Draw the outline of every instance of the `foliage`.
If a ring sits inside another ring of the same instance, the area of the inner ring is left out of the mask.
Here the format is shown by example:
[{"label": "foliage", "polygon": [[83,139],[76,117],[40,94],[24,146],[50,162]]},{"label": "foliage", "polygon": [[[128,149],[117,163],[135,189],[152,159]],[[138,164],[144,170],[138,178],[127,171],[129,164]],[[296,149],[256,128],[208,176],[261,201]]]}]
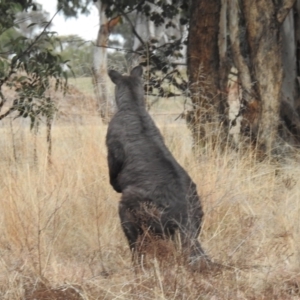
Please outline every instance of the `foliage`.
[{"label": "foliage", "polygon": [[12,27],[3,32],[0,36],[0,54],[1,58],[5,58],[8,59],[11,51],[11,49],[9,49],[9,45],[11,40],[15,39],[21,35],[16,29]]},{"label": "foliage", "polygon": [[83,77],[87,77],[85,76],[91,77],[92,75],[91,67],[92,63],[93,46],[91,42],[84,41],[83,39],[78,36],[74,35],[67,36],[60,36],[54,39],[53,40],[55,47],[54,46],[55,53],[59,54],[63,60],[69,60],[68,64],[70,68],[67,72],[68,72],[68,76]]},{"label": "foliage", "polygon": [[141,44],[136,54],[143,58],[141,65],[147,66],[146,75],[147,80],[145,90],[148,95],[164,97],[177,96],[167,88],[171,85],[183,92],[187,92],[187,82],[178,69],[177,59],[182,58],[181,51],[183,47],[187,42],[183,37],[176,38],[175,36],[171,36],[170,40],[166,43],[160,43],[157,39],[153,38],[148,41],[143,41],[135,30],[133,23],[128,15],[132,12],[143,14],[153,21],[156,27],[161,27],[161,30],[166,30],[171,27],[176,28],[179,24],[174,23],[174,18],[179,15],[180,25],[184,25],[189,24],[188,11],[189,7],[188,2],[179,0],[167,1],[157,1],[153,0],[147,1],[139,1],[129,0],[120,2],[115,0],[102,0],[107,6],[106,13],[108,17],[114,17],[117,15],[121,15],[126,23],[129,24],[134,35],[140,40]]},{"label": "foliage", "polygon": [[[0,54],[0,110],[7,101],[3,91],[3,86],[7,85],[16,92],[16,97],[12,103],[8,103],[10,108],[4,113],[0,115],[0,120],[14,112],[18,112],[18,117],[30,118],[31,128],[38,123],[41,117],[46,117],[48,122],[52,117],[55,111],[55,107],[53,102],[46,92],[53,79],[55,84],[55,88],[66,88],[67,78],[67,74],[65,70],[66,61],[59,55],[55,54],[52,48],[54,32],[49,31],[49,26],[51,21],[45,24],[41,33],[30,38],[23,35],[22,32],[18,32],[18,24],[17,17],[19,13],[25,14],[26,11],[32,12],[41,8],[30,1],[23,1],[22,4],[11,1],[2,1],[0,4],[0,10],[3,18],[0,18],[0,40],[7,41]],[[32,27],[37,25],[33,23],[27,26]]]},{"label": "foliage", "polygon": [[[121,1],[115,0],[102,0],[103,3],[107,5],[106,13],[108,17],[112,17],[115,14],[121,13],[127,11],[131,11],[135,10],[143,13],[151,18],[155,22],[157,26],[165,23],[165,18],[172,18],[179,13],[179,9],[187,10],[188,6],[188,1],[176,0],[172,0],[172,4],[168,3],[171,1],[162,0],[156,1],[158,0],[139,1],[141,0],[125,0]],[[152,9],[150,4],[153,4],[162,10],[159,12]]]},{"label": "foliage", "polygon": [[67,17],[77,17],[78,15],[78,13],[88,14],[89,12],[89,3],[91,3],[91,0],[58,0],[58,10],[62,10],[63,14]]},{"label": "foliage", "polygon": [[0,4],[1,4],[0,17],[0,34],[2,34],[7,30],[15,26],[15,14],[19,11],[25,10],[26,12],[31,7],[33,11],[37,9],[36,4],[32,3],[32,1],[31,0],[19,1],[12,1],[2,0]]},{"label": "foliage", "polygon": [[52,24],[47,24],[49,19],[49,13],[46,12],[41,10],[34,10],[36,11],[32,11],[28,12],[24,11],[17,13],[15,22],[16,22],[18,26],[18,30],[22,35],[27,37],[30,38],[34,37],[34,36],[38,30],[42,30],[46,24],[48,27],[46,28],[50,29]]},{"label": "foliage", "polygon": [[[141,64],[145,66],[150,66],[145,73],[146,81],[145,90],[148,95],[168,97],[176,96],[166,88],[172,85],[181,91],[187,91],[187,82],[178,70],[177,60],[181,58],[180,52],[187,41],[183,37],[177,38],[174,36],[166,43],[161,44],[158,40],[154,39],[149,41],[145,41],[139,36],[134,27],[134,20],[138,12],[148,17],[157,27],[161,27],[161,31],[170,28],[174,28],[180,26],[174,21],[174,17],[180,16],[178,19],[181,26],[189,23],[189,1],[177,0],[168,1],[166,0],[121,0],[100,0],[106,7],[106,14],[108,18],[113,18],[120,15],[122,26],[117,27],[115,33],[120,34],[126,38],[126,43],[123,50],[126,52],[132,53],[130,42],[128,42],[129,31],[139,39],[141,43],[141,47],[135,51],[135,55],[141,57],[143,61]],[[67,1],[69,0],[58,0],[58,8],[61,8],[66,16],[77,16],[78,11],[88,13],[88,4],[92,2],[88,0]]]}]

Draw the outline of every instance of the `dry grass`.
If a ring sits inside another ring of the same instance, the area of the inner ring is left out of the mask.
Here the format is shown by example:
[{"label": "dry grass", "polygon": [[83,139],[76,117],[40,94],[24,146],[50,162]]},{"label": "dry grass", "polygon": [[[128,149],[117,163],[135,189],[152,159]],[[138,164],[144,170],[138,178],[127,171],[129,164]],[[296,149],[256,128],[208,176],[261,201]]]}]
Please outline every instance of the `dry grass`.
[{"label": "dry grass", "polygon": [[177,253],[169,244],[161,245],[158,259],[152,257],[144,269],[136,270],[131,266],[129,249],[120,227],[117,211],[120,196],[113,191],[108,182],[105,143],[106,127],[97,121],[91,122],[82,118],[81,122],[55,123],[53,131],[53,150],[52,165],[47,165],[45,134],[43,130],[38,134],[36,144],[38,161],[34,159],[35,136],[15,122],[13,138],[9,126],[3,125],[0,130],[0,163],[1,167],[0,184],[0,298],[5,300],[28,299],[235,299],[300,299],[300,188],[298,180],[300,173],[297,160],[281,163],[255,162],[252,152],[244,155],[229,150],[222,154],[209,148],[196,157],[192,155],[188,131],[182,123],[161,122],[160,126],[170,148],[181,164],[186,168],[197,184],[204,205],[205,215],[203,230],[200,238],[206,251],[212,259],[228,267],[203,272],[191,271],[181,263]]},{"label": "dry grass", "polygon": [[89,95],[94,96],[94,90],[92,82],[92,78],[90,77],[82,77],[78,78],[69,78],[69,83],[77,87],[78,89],[84,93]]}]

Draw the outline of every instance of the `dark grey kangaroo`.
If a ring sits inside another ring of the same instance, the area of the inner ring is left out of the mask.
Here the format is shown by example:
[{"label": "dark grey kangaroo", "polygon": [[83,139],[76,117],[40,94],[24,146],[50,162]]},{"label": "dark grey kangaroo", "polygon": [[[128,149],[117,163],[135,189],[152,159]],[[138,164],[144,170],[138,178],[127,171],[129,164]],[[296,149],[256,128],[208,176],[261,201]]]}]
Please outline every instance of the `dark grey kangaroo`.
[{"label": "dark grey kangaroo", "polygon": [[106,140],[108,151],[108,159],[110,183],[117,192],[122,193],[122,197],[119,206],[119,213],[123,230],[128,240],[133,256],[138,250],[137,240],[146,230],[158,236],[174,238],[175,232],[179,231],[183,251],[192,260],[199,258],[207,258],[197,239],[201,228],[203,213],[199,197],[197,193],[196,186],[187,173],[176,161],[164,143],[163,137],[145,108],[143,83],[141,77],[143,72],[142,67],[138,66],[131,71],[130,76],[123,76],[115,70],[109,70],[109,76],[116,85],[115,92],[117,111],[109,125]]}]

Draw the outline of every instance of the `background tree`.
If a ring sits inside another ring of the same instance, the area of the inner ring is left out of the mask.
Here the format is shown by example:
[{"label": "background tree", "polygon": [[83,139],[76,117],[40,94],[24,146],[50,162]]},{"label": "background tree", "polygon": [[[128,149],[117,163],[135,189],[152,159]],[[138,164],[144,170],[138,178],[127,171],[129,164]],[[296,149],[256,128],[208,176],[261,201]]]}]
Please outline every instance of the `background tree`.
[{"label": "background tree", "polygon": [[[205,142],[212,138],[214,142],[220,136],[227,138],[229,128],[236,122],[229,122],[228,118],[227,87],[228,77],[233,67],[237,70],[237,85],[242,88],[241,108],[236,117],[243,116],[241,133],[252,141],[257,142],[260,150],[266,154],[274,152],[283,141],[299,146],[300,138],[300,121],[298,111],[299,89],[298,85],[299,63],[298,51],[299,39],[299,0],[285,0],[277,1],[263,0],[258,2],[238,0],[216,0],[208,1],[200,0],[182,1],[178,0],[150,1],[127,1],[103,0],[95,1],[102,15],[102,21],[99,32],[110,32],[109,20],[116,20],[122,22],[122,26],[128,26],[132,33],[132,52],[139,57],[139,62],[146,67],[146,94],[161,97],[175,96],[164,88],[163,82],[167,82],[191,97],[193,106],[187,117],[192,129],[195,140]],[[99,53],[108,46],[107,41],[109,35],[102,35],[102,43],[98,36],[97,47],[94,56],[94,66],[99,65],[96,60],[106,61],[106,56]],[[187,42],[187,65],[189,84],[177,69]],[[85,1],[77,1],[77,8],[83,10]],[[69,1],[60,0],[59,3],[68,5]],[[189,34],[188,41],[185,40],[187,28]]]},{"label": "background tree", "polygon": [[58,9],[62,10],[66,17],[77,17],[79,13],[89,13],[91,3],[93,3],[98,10],[99,22],[99,28],[94,47],[92,68],[93,72],[93,78],[95,93],[98,103],[99,111],[102,119],[105,123],[114,111],[115,105],[113,99],[108,97],[107,88],[108,77],[107,72],[107,55],[108,39],[113,27],[118,23],[119,19],[118,17],[109,19],[105,13],[107,5],[104,1],[96,0],[91,1],[89,0],[84,1],[80,0],[74,1],[62,0],[58,0]]},{"label": "background tree", "polygon": [[[53,52],[52,41],[54,32],[49,31],[51,20],[43,27],[42,31],[38,33],[31,38],[23,35],[19,28],[20,21],[17,17],[22,13],[24,17],[27,11],[29,15],[33,12],[42,8],[31,1],[1,1],[0,6],[0,39],[6,39],[6,45],[2,48],[4,52],[0,53],[0,120],[12,114],[17,117],[29,118],[31,128],[37,125],[40,121],[44,119],[47,126],[47,136],[49,156],[51,153],[51,124],[56,108],[50,96],[46,93],[50,86],[53,79],[56,87],[66,88],[66,83],[67,75],[64,67],[65,63],[60,56]],[[8,101],[3,89],[5,85],[12,89],[16,92],[16,98],[11,102]],[[1,112],[5,105],[6,111],[2,113]],[[11,35],[6,35],[9,30]],[[32,27],[37,24],[31,24]]]},{"label": "background tree", "polygon": [[[260,149],[264,153],[272,153],[281,142],[282,137],[286,141],[299,145],[299,117],[296,109],[299,96],[295,69],[296,63],[297,43],[294,39],[297,21],[298,7],[296,1],[290,0],[274,2],[266,0],[260,1],[211,1],[193,0],[192,5],[189,32],[188,64],[190,84],[196,86],[199,79],[200,69],[209,82],[207,91],[203,91],[199,97],[195,90],[192,98],[195,105],[194,114],[194,121],[195,127],[203,122],[210,122],[214,115],[223,114],[225,105],[221,92],[225,92],[224,81],[232,65],[238,69],[238,81],[243,90],[244,119],[242,132],[247,134],[250,132],[253,139],[257,141]],[[201,136],[207,137],[206,133],[202,131]],[[210,105],[215,110],[209,110]],[[207,111],[212,111],[207,117]]]},{"label": "background tree", "polygon": [[51,29],[52,25],[48,23],[49,19],[50,19],[49,13],[46,12],[42,10],[40,6],[37,6],[39,10],[23,11],[21,11],[16,14],[16,18],[15,22],[18,26],[17,30],[24,36],[28,38],[32,38],[41,31],[44,27],[48,24],[48,29],[48,30]]},{"label": "background tree", "polygon": [[[194,107],[190,113],[189,120],[192,124],[192,129],[195,141],[199,141],[207,139],[218,127],[221,120],[220,116],[225,116],[225,99],[222,99],[219,90],[221,89],[219,71],[219,50],[218,46],[219,24],[221,9],[221,0],[213,0],[211,1],[193,1],[190,8],[191,14],[190,19],[188,45],[187,60],[191,94]],[[218,132],[214,135],[218,136]]]},{"label": "background tree", "polygon": [[[188,7],[185,1],[172,1],[166,0],[164,1],[124,1],[121,5],[115,1],[105,1],[107,5],[106,13],[109,17],[120,16],[130,28],[133,35],[132,44],[132,54],[129,60],[134,66],[138,61],[145,67],[145,90],[147,95],[155,97],[154,101],[160,97],[172,97],[177,95],[181,95],[182,92],[187,93],[187,81],[178,68],[182,63],[182,59],[186,43],[186,35],[183,29],[187,23],[187,11]],[[172,86],[176,89],[170,90],[168,86]],[[180,93],[174,93],[175,90],[180,90]]]},{"label": "background tree", "polygon": [[[95,47],[93,65],[94,72],[97,71],[100,82],[100,88],[97,83],[98,91],[105,91],[98,97],[103,103],[102,107],[107,107],[109,111],[113,110],[113,103],[108,103],[106,99],[106,84],[101,84],[105,79],[107,58],[108,37],[112,29],[118,22],[122,22],[122,27],[126,26],[132,33],[132,42],[131,49],[124,49],[128,53],[130,52],[135,55],[126,55],[129,60],[129,66],[135,57],[139,57],[142,64],[147,67],[146,74],[146,90],[147,94],[157,97],[169,97],[174,96],[174,93],[164,88],[163,82],[173,85],[178,88],[186,91],[187,86],[187,82],[177,69],[178,63],[182,65],[182,51],[185,47],[184,43],[186,36],[179,25],[185,26],[187,22],[186,16],[188,7],[184,1],[144,1],[136,0],[132,1],[128,0],[122,2],[113,0],[92,1],[97,7],[99,14],[99,31]],[[87,8],[90,1],[76,1],[76,3],[64,0],[58,0],[58,8],[62,8],[63,12],[67,15],[71,15],[76,16],[77,12],[82,11],[86,12],[83,7]],[[147,34],[140,35],[144,26],[147,30]],[[145,16],[142,22],[138,22],[139,16]],[[128,30],[119,30],[115,32],[124,32],[128,33]],[[102,118],[105,114],[107,109],[103,109]],[[162,72],[163,76],[159,75],[158,71]]]},{"label": "background tree", "polygon": [[55,37],[54,42],[55,53],[59,54],[65,62],[68,60],[68,64],[71,68],[67,70],[68,72],[68,76],[83,77],[92,77],[93,73],[92,72],[93,46],[92,42],[86,41],[80,37],[76,35],[71,35],[67,36],[61,36]]}]

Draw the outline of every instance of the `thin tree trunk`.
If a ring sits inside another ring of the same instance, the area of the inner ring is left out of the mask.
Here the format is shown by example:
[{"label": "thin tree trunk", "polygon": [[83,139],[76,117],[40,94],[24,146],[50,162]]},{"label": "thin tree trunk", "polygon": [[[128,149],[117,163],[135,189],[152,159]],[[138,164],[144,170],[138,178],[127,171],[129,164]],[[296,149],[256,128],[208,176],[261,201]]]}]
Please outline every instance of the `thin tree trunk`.
[{"label": "thin tree trunk", "polygon": [[224,93],[226,89],[228,78],[228,70],[230,67],[228,64],[227,53],[228,49],[227,36],[227,6],[228,8],[227,0],[222,0],[220,16],[219,29],[218,42],[219,52],[219,56],[220,64],[219,62],[220,74],[220,87],[222,92]]},{"label": "thin tree trunk", "polygon": [[[237,80],[238,82],[232,85],[235,89],[242,90],[236,95],[240,100],[240,107],[234,119],[234,124],[241,114],[241,107],[244,107],[243,112],[243,122],[242,120],[240,131],[250,136],[250,138],[257,137],[258,129],[258,120],[260,108],[255,92],[252,88],[252,83],[251,72],[246,59],[242,50],[242,39],[245,37],[241,37],[241,15],[239,6],[240,2],[239,0],[231,0],[228,4],[228,22],[232,59],[237,71]],[[232,97],[232,92],[228,96]]]},{"label": "thin tree trunk", "polygon": [[[137,12],[134,27],[136,34],[134,34],[133,39],[133,43],[132,47],[133,51],[137,51],[141,49],[144,45],[144,43],[148,42],[148,41],[150,37],[149,26],[149,22],[146,16],[140,12]],[[132,57],[132,65],[136,65],[140,63],[142,58],[138,55],[135,52]]]},{"label": "thin tree trunk", "polygon": [[116,18],[110,21],[107,20],[105,13],[106,5],[99,0],[94,3],[98,10],[99,16],[99,29],[95,47],[94,46],[93,62],[94,84],[95,93],[97,98],[98,104],[98,109],[100,113],[102,119],[105,123],[108,122],[115,109],[114,97],[108,97],[107,87],[108,81],[109,83],[107,72],[107,51],[108,41],[111,30],[118,22],[119,18]]},{"label": "thin tree trunk", "polygon": [[251,93],[252,88],[250,71],[247,64],[245,59],[242,54],[240,42],[239,21],[239,4],[238,0],[231,0],[228,7],[229,13],[229,28],[231,45],[232,51],[232,55],[234,64],[238,71],[238,75],[239,79],[244,91],[243,96],[246,101],[249,102],[252,100]]},{"label": "thin tree trunk", "polygon": [[296,48],[296,80],[297,78],[296,87],[297,95],[295,99],[295,107],[298,113],[300,114],[300,67],[300,0],[297,0],[295,6],[294,5],[295,15],[295,28]]},{"label": "thin tree trunk", "polygon": [[[227,33],[228,33],[227,19],[228,5],[228,0],[221,0],[221,5],[219,27],[218,41],[219,55],[219,88],[221,92],[219,96],[221,101],[220,112],[221,120],[225,126],[223,126],[229,128],[229,110],[230,112],[229,103],[227,100],[227,91],[228,77],[231,67],[231,65],[228,59],[227,51],[228,51]],[[229,129],[228,131],[229,134]]]},{"label": "thin tree trunk", "polygon": [[289,102],[293,107],[295,103],[296,89],[296,44],[295,40],[294,19],[294,12],[295,11],[291,10],[282,25],[282,47],[283,71],[284,77],[283,75],[282,95],[282,99]]},{"label": "thin tree trunk", "polygon": [[52,130],[52,124],[53,118],[51,116],[47,116],[46,121],[47,140],[48,147],[47,152],[47,160],[49,165],[53,164],[52,163],[52,134],[51,136]]}]

